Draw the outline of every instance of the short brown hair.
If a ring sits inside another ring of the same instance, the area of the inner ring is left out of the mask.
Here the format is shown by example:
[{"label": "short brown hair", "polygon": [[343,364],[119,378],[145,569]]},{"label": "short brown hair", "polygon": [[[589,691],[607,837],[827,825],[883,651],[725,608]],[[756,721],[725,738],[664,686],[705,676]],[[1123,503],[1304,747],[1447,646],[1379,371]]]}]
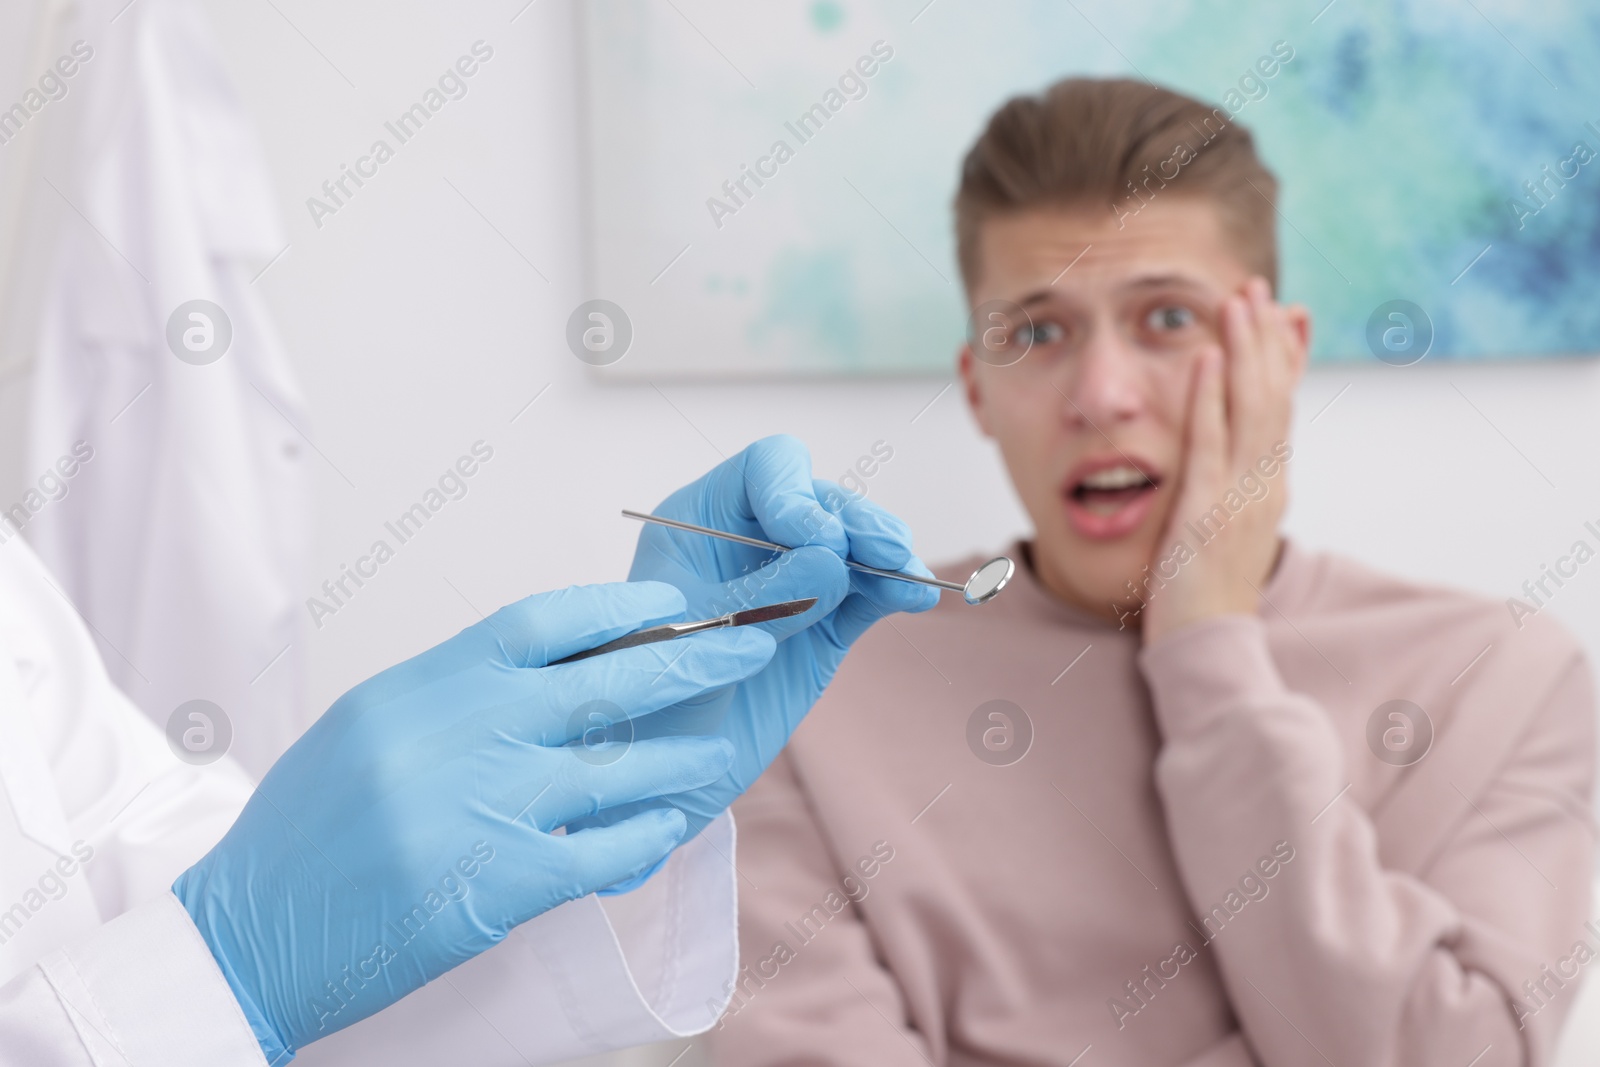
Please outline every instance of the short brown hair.
[{"label": "short brown hair", "polygon": [[1250,132],[1232,121],[1229,111],[1161,87],[1129,79],[1066,78],[1039,94],[1014,97],[995,112],[964,160],[954,205],[959,265],[969,293],[977,280],[980,227],[995,215],[1041,207],[1108,209],[1121,218],[1171,184],[1185,196],[1207,198],[1219,208],[1223,225],[1245,265],[1277,287],[1276,215],[1277,180],[1258,158]]}]

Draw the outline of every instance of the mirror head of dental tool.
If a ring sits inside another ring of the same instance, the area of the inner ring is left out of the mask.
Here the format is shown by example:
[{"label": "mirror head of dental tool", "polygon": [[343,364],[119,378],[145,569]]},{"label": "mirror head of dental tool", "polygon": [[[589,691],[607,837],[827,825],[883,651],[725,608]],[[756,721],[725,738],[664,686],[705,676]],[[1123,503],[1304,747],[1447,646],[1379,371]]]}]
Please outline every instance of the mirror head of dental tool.
[{"label": "mirror head of dental tool", "polygon": [[[976,605],[989,602],[1003,590],[1015,572],[1015,564],[1009,557],[1001,556],[988,561],[975,570],[964,585],[935,578],[876,568],[847,559],[843,561],[847,567],[858,571],[892,579],[926,585],[943,590],[961,593],[966,603]],[[791,547],[646,513],[623,509],[623,516],[777,552],[792,551]]]},{"label": "mirror head of dental tool", "polygon": [[1015,573],[1015,564],[1009,557],[1001,556],[988,561],[975,570],[963,588],[963,597],[968,604],[975,605],[985,603],[1000,594]]}]

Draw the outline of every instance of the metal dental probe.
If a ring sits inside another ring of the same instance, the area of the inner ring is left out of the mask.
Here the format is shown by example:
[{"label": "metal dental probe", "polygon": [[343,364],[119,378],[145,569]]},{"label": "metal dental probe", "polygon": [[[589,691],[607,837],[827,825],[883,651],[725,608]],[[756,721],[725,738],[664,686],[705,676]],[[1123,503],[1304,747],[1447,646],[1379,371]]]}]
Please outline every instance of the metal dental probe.
[{"label": "metal dental probe", "polygon": [[[988,561],[976,570],[964,585],[939,579],[876,568],[850,560],[844,560],[845,565],[858,571],[888,578],[931,586],[946,591],[960,592],[968,604],[980,604],[992,599],[1007,585],[1015,570],[1014,561],[1002,555]],[[634,519],[698,533],[776,552],[787,552],[793,549],[778,544],[680,521],[624,509],[623,516]]]}]

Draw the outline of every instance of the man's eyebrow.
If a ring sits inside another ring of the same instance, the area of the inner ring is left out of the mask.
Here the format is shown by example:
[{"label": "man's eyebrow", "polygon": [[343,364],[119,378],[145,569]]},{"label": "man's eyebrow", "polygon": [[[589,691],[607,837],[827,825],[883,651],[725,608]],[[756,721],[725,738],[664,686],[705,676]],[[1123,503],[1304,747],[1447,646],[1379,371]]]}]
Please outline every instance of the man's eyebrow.
[{"label": "man's eyebrow", "polygon": [[1202,281],[1190,275],[1177,272],[1167,272],[1136,277],[1125,284],[1129,288],[1155,288],[1175,285],[1198,289],[1207,287]]},{"label": "man's eyebrow", "polygon": [[[1209,285],[1194,276],[1178,272],[1163,272],[1139,276],[1118,284],[1118,288],[1131,289],[1148,289],[1174,286],[1197,290],[1209,290]],[[1063,295],[1053,284],[1034,290],[1016,301],[1017,305],[1025,309],[1059,298]]]}]

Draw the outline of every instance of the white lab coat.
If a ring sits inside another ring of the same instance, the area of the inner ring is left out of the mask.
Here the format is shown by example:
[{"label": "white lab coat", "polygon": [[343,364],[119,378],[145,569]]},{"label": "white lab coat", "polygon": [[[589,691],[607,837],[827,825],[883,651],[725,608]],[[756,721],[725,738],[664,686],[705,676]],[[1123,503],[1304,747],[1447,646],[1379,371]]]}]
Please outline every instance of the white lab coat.
[{"label": "white lab coat", "polygon": [[[0,1062],[42,1067],[221,1067],[265,1062],[217,965],[169,885],[219,838],[252,792],[250,781],[230,759],[197,768],[175,759],[162,735],[111,683],[83,622],[21,536],[0,542],[0,984]],[[566,1059],[704,1030],[725,1007],[737,968],[732,820],[724,815],[638,891],[601,903],[595,896],[571,902],[517,928],[506,941],[386,1010],[302,1054],[309,1063],[516,1064]]]},{"label": "white lab coat", "polygon": [[[60,209],[59,238],[39,324],[27,475],[36,480],[81,443],[94,457],[64,481],[66,494],[27,517],[24,533],[90,623],[114,682],[159,725],[191,698],[220,705],[232,723],[231,755],[257,778],[306,727],[303,673],[308,618],[302,596],[309,540],[308,466],[319,460],[301,433],[310,431],[294,374],[252,278],[287,246],[261,149],[193,0],[81,0],[72,40],[94,51],[70,79],[71,96],[37,116],[28,138],[50,133],[49,123],[72,122],[66,155],[33,191]],[[193,366],[169,347],[168,324],[175,312],[195,299],[214,302],[231,322],[232,344],[215,362]]]}]

